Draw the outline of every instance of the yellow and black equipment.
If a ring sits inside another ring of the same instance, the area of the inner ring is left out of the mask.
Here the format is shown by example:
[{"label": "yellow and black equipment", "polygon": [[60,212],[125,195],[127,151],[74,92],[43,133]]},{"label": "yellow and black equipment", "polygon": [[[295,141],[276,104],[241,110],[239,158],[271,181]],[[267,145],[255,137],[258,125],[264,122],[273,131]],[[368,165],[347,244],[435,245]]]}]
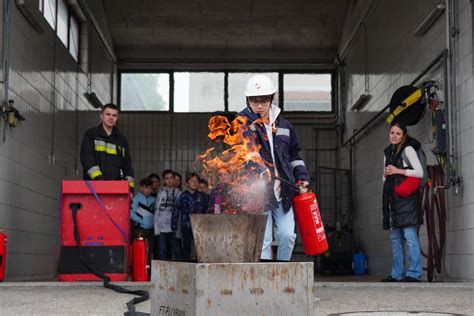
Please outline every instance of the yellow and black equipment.
[{"label": "yellow and black equipment", "polygon": [[406,126],[414,125],[419,122],[425,113],[426,105],[424,89],[412,86],[403,86],[396,90],[392,97],[389,105],[390,113],[386,121],[390,124],[393,122],[399,122]]}]

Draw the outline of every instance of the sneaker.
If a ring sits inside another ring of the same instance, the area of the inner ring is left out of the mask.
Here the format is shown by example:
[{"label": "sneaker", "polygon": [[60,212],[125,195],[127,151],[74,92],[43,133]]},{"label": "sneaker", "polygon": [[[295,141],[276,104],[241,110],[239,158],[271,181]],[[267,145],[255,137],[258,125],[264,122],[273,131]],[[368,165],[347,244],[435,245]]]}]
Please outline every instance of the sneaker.
[{"label": "sneaker", "polygon": [[405,278],[400,281],[403,282],[420,282],[422,281],[418,279],[410,276],[406,276]]},{"label": "sneaker", "polygon": [[400,282],[400,280],[393,278],[390,274],[388,277],[380,280],[382,282]]}]

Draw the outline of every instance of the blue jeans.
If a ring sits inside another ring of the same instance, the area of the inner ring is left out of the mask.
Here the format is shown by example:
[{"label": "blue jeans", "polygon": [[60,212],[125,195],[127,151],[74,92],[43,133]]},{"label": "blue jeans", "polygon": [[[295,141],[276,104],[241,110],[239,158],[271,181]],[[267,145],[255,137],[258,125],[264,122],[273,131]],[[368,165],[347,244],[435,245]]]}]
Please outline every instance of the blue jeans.
[{"label": "blue jeans", "polygon": [[[390,236],[392,247],[392,252],[393,258],[391,276],[395,279],[400,280],[407,276],[409,276],[420,280],[422,276],[422,258],[419,239],[417,233],[416,225],[400,228],[390,230]],[[404,241],[405,239],[408,249],[408,255],[409,267],[406,272],[404,263],[405,261]]]},{"label": "blue jeans", "polygon": [[273,239],[273,221],[275,221],[277,232],[276,240],[278,241],[277,260],[286,261],[290,261],[296,238],[295,229],[295,223],[293,209],[291,208],[286,214],[284,211],[281,203],[279,203],[277,208],[265,212],[264,214],[268,215],[262,250],[261,259],[265,259],[269,260],[273,259],[271,246]]},{"label": "blue jeans", "polygon": [[[158,252],[159,250],[158,259],[161,260],[167,260],[171,259],[178,260],[182,260],[181,245],[180,240],[176,236],[176,232],[163,233],[162,231],[159,236],[159,243]],[[168,247],[171,246],[171,253],[173,258],[169,257],[170,252]]]}]

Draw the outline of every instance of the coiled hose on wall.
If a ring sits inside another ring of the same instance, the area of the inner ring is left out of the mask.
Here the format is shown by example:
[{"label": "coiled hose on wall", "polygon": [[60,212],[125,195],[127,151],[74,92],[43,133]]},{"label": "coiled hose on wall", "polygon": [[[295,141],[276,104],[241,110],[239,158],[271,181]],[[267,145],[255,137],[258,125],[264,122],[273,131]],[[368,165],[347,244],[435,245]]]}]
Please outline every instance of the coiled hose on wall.
[{"label": "coiled hose on wall", "polygon": [[444,173],[442,168],[438,165],[427,166],[429,182],[424,188],[423,193],[422,207],[424,214],[426,223],[428,242],[428,249],[426,253],[422,248],[422,253],[425,258],[427,258],[427,269],[428,281],[432,282],[434,274],[434,269],[436,268],[437,273],[441,273],[441,262],[446,236],[446,210],[444,184]]}]

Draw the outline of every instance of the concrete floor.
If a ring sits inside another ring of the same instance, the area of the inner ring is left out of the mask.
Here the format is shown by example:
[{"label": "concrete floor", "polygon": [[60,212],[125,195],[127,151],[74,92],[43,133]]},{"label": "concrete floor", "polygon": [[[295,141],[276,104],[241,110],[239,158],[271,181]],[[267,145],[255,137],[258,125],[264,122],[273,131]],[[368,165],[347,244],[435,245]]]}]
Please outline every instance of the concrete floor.
[{"label": "concrete floor", "polygon": [[[474,315],[474,284],[458,283],[406,283],[390,284],[371,281],[373,277],[350,277],[345,278],[350,282],[331,282],[317,278],[315,284],[315,293],[312,315],[419,315]],[[122,315],[127,310],[125,303],[134,296],[123,294],[119,294],[104,288],[98,283],[21,282],[0,283],[0,315]],[[150,289],[150,283],[118,283],[132,289]],[[137,305],[137,311],[150,312],[150,301]]]}]

